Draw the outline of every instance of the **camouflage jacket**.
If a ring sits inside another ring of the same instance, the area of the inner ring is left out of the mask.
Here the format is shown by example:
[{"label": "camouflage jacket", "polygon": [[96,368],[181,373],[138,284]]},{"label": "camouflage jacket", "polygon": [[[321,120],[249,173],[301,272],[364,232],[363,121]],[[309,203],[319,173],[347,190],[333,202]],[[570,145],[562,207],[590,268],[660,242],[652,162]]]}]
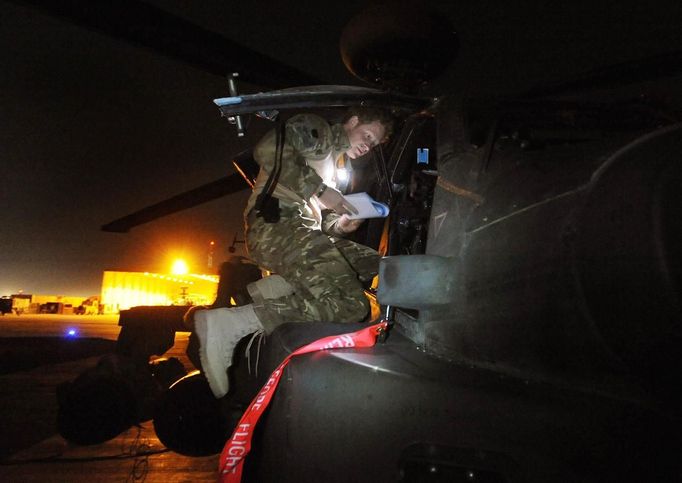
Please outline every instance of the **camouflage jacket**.
[{"label": "camouflage jacket", "polygon": [[[321,187],[323,182],[329,186],[335,187],[335,163],[339,156],[349,148],[349,142],[341,124],[331,126],[322,118],[313,114],[299,114],[286,121],[285,140],[282,158],[282,168],[273,196],[279,199],[280,206],[289,212],[299,209],[304,219],[310,218],[315,221],[314,226],[319,227],[322,220],[320,208],[314,195]],[[276,143],[276,131],[274,128],[262,138],[254,149],[254,158],[261,168],[252,194],[249,200],[245,211],[247,215],[255,205],[257,197],[261,192],[275,163]],[[337,217],[332,213],[324,225],[333,226]]]}]

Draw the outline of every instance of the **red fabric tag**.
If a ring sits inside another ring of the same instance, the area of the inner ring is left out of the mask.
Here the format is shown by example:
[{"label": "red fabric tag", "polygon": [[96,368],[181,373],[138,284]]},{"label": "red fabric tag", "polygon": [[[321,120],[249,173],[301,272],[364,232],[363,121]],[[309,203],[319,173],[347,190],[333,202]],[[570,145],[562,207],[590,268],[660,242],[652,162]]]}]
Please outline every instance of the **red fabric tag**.
[{"label": "red fabric tag", "polygon": [[220,482],[225,483],[237,483],[241,481],[244,459],[251,449],[251,441],[254,429],[259,419],[269,404],[285,367],[293,356],[323,350],[359,347],[371,347],[375,345],[377,336],[381,330],[386,328],[386,323],[382,322],[351,333],[322,338],[298,349],[289,355],[275,370],[256,396],[252,401],[237,425],[232,435],[224,447],[219,460]]}]

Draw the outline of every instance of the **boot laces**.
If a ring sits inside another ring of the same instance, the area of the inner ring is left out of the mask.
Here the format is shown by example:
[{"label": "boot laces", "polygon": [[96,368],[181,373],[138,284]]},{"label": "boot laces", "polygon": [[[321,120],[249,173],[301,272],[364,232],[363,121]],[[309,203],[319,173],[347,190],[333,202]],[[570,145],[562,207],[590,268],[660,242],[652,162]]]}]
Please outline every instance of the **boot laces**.
[{"label": "boot laces", "polygon": [[265,331],[261,329],[257,331],[252,334],[248,343],[245,350],[245,355],[247,359],[247,366],[249,375],[251,375],[251,355],[250,350],[255,340],[257,339],[257,348],[255,366],[255,374],[256,378],[258,375],[259,355],[260,357],[261,344],[265,344]]}]

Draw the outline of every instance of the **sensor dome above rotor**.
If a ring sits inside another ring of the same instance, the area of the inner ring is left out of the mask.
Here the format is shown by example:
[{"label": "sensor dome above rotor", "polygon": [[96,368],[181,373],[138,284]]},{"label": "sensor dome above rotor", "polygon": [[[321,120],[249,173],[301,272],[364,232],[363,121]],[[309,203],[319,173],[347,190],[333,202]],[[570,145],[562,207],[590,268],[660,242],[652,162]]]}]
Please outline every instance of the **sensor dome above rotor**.
[{"label": "sensor dome above rotor", "polygon": [[410,91],[415,91],[445,71],[457,55],[459,44],[457,35],[448,19],[438,13],[422,9],[414,2],[378,5],[370,7],[352,19],[342,33],[340,44],[342,60],[350,72],[357,77],[367,82],[389,88]]}]

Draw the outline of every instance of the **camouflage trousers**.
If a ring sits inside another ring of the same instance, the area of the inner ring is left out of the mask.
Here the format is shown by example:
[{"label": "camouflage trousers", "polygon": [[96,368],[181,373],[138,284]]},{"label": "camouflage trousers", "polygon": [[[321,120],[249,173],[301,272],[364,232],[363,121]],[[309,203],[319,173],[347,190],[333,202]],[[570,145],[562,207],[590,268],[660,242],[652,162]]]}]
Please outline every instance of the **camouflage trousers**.
[{"label": "camouflage trousers", "polygon": [[313,321],[346,323],[361,321],[369,312],[369,303],[364,294],[362,283],[371,280],[378,272],[380,256],[375,250],[352,241],[328,236],[318,228],[306,226],[307,220],[298,213],[287,213],[283,211],[278,223],[268,223],[252,215],[247,219],[246,242],[249,255],[256,264],[280,275],[294,287],[294,294],[276,299],[266,299],[264,307],[257,307],[256,311],[268,332],[283,322],[306,322]]}]

